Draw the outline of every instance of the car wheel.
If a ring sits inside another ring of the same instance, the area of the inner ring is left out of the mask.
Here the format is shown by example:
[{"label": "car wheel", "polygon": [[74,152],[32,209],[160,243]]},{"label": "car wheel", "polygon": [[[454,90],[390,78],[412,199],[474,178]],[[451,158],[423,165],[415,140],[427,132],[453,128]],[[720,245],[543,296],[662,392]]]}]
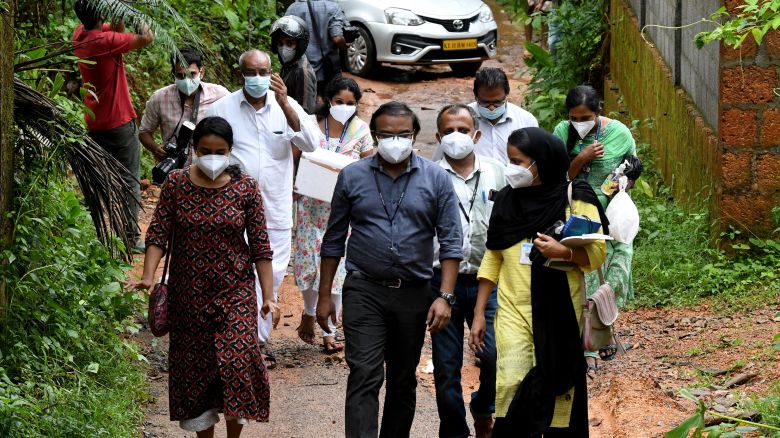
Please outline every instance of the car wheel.
[{"label": "car wheel", "polygon": [[367,30],[361,26],[358,26],[359,35],[347,49],[344,58],[345,69],[351,73],[359,76],[366,77],[373,71],[376,64],[376,53],[373,39]]},{"label": "car wheel", "polygon": [[481,66],[483,61],[477,61],[475,62],[453,63],[449,64],[450,68],[456,76],[466,77],[467,76],[474,76]]}]

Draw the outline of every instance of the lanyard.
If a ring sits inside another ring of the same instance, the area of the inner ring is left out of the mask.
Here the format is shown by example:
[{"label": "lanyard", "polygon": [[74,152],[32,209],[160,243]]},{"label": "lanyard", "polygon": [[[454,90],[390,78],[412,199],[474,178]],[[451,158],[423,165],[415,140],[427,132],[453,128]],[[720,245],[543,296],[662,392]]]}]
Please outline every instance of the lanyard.
[{"label": "lanyard", "polygon": [[374,170],[373,173],[376,186],[381,202],[387,217],[390,223],[392,224],[397,213],[403,200],[411,178],[411,170],[408,172],[406,181],[404,187],[400,196],[394,212],[392,216],[390,215],[384,198],[380,188],[379,181],[376,170]]},{"label": "lanyard", "polygon": [[[460,198],[458,198],[458,203],[462,213],[466,219],[467,223],[470,223],[470,214],[473,208],[474,202],[479,188],[479,184],[481,175],[481,171],[479,169],[476,174],[476,182],[470,202],[470,206],[468,212],[466,210],[462,203],[460,202]],[[466,186],[468,189],[468,185],[466,182]]]},{"label": "lanyard", "polygon": [[[343,127],[343,130],[339,140],[339,144],[337,148],[336,152],[339,152],[343,143],[347,130],[347,126],[346,123]],[[330,136],[329,133],[328,122],[329,116],[326,116],[324,122],[324,127],[325,131],[326,141],[329,145]]]},{"label": "lanyard", "polygon": [[[587,180],[591,170],[591,166],[592,162],[588,162],[583,166],[579,175],[577,176]],[[596,120],[596,130],[594,138],[594,142],[598,142],[601,126],[600,119],[597,115]],[[580,143],[584,150],[584,139],[581,139]]]}]

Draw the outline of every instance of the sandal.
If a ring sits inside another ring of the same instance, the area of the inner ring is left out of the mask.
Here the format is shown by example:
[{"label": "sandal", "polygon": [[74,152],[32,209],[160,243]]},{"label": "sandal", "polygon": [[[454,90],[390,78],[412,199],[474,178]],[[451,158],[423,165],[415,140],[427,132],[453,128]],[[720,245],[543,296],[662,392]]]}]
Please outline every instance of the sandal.
[{"label": "sandal", "polygon": [[618,344],[609,344],[604,347],[600,348],[598,352],[600,359],[604,361],[609,361],[614,359],[618,351],[618,349],[622,349],[624,352],[633,348],[633,344],[628,343],[620,345]]},{"label": "sandal", "polygon": [[342,343],[336,342],[334,336],[323,336],[323,352],[329,355],[337,353],[343,351],[344,347]]},{"label": "sandal", "polygon": [[586,356],[587,372],[586,370],[587,376],[589,379],[594,380],[599,369],[596,358],[591,356]]},{"label": "sandal", "polygon": [[315,332],[315,328],[316,318],[303,313],[301,317],[301,321],[297,329],[298,335],[301,340],[307,344],[314,345],[316,337]]},{"label": "sandal", "polygon": [[261,352],[261,354],[265,363],[266,367],[266,369],[271,370],[277,367],[277,362],[274,356],[268,349],[264,347]]}]

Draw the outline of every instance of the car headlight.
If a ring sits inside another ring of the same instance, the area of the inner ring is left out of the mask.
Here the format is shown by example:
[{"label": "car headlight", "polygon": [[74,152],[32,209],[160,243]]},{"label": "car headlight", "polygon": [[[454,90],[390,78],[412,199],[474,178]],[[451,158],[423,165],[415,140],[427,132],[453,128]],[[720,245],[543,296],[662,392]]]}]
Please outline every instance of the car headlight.
[{"label": "car headlight", "polygon": [[408,10],[397,8],[389,8],[384,11],[389,24],[412,26],[422,25],[425,21],[417,15]]},{"label": "car headlight", "polygon": [[494,21],[493,15],[491,10],[490,7],[483,3],[479,10],[479,21],[485,23],[491,22]]}]

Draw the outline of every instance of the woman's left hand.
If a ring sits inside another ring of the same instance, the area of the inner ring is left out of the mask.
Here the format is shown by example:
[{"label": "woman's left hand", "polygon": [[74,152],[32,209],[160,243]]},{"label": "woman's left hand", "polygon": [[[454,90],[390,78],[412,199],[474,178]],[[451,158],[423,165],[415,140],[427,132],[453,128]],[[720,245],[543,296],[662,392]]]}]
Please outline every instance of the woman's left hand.
[{"label": "woman's left hand", "polygon": [[571,250],[550,236],[541,233],[537,233],[537,237],[533,242],[534,245],[545,258],[552,259],[561,259],[568,260],[571,256]]}]

